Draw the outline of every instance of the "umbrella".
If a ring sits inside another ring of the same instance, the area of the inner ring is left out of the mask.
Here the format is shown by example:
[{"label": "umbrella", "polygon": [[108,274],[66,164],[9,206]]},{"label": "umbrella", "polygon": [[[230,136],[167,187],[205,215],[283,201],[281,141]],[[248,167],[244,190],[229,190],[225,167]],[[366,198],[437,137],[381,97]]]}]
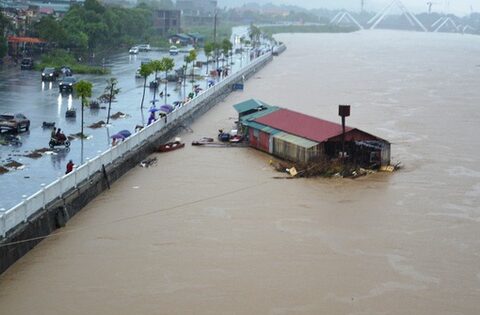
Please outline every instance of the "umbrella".
[{"label": "umbrella", "polygon": [[130,136],[131,134],[131,132],[127,130],[122,130],[117,133],[118,134],[119,134],[125,137],[126,138]]},{"label": "umbrella", "polygon": [[123,134],[118,133],[111,136],[112,139],[123,140],[125,139],[125,136],[121,135]]},{"label": "umbrella", "polygon": [[163,104],[165,105],[160,106],[160,110],[166,113],[169,113],[173,111],[174,107],[172,105],[168,104]]},{"label": "umbrella", "polygon": [[149,112],[153,112],[154,113],[160,110],[161,109],[155,108],[157,107],[153,107],[149,109]]}]

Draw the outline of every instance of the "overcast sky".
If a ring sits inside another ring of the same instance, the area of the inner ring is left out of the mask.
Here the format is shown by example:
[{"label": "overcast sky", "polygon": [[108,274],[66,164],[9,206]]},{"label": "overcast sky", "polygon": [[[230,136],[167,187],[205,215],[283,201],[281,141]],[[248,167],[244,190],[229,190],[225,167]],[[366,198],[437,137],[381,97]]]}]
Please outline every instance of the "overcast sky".
[{"label": "overcast sky", "polygon": [[[480,12],[480,0],[400,0],[408,9],[414,12],[427,12],[427,2],[433,2],[432,11],[437,12],[442,12],[451,13],[462,16],[470,13],[472,8],[476,12]],[[318,8],[323,8],[336,9],[343,8],[354,11],[359,11],[361,0],[218,0],[220,6],[233,6],[231,5],[239,6],[245,3],[262,3],[289,4],[301,6],[309,9]],[[387,5],[391,3],[392,0],[364,0],[366,10],[371,11],[378,11],[382,9]],[[393,13],[400,12],[396,7],[392,11]]]}]

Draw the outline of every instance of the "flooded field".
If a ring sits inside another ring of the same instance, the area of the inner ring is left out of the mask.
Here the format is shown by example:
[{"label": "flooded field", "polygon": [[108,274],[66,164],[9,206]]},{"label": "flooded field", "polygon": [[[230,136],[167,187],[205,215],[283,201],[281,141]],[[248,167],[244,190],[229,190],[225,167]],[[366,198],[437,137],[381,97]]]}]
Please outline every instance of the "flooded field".
[{"label": "flooded field", "polygon": [[313,179],[281,180],[269,164],[270,156],[249,148],[201,148],[188,145],[182,150],[155,155],[159,163],[149,168],[135,168],[89,205],[63,228],[47,239],[0,276],[0,314],[7,314],[399,314],[480,314],[480,209],[480,167],[478,163],[480,143],[473,132],[480,122],[478,107],[480,78],[480,37],[452,34],[429,34],[411,32],[367,31],[349,34],[286,34],[277,37],[288,45],[288,50],[248,81],[243,92],[235,92],[191,126],[192,132],[179,135],[187,142],[206,136],[215,136],[217,129],[231,127],[237,115],[231,105],[251,97],[337,122],[337,104],[350,104],[352,108],[346,123],[392,141],[392,161],[401,162],[405,168],[393,174],[379,173],[356,179]]}]

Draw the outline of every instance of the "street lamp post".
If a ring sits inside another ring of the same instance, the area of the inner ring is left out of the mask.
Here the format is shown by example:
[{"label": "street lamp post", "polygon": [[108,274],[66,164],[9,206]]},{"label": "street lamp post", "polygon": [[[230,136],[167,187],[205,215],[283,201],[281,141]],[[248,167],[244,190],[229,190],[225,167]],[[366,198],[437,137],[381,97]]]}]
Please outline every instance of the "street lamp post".
[{"label": "street lamp post", "polygon": [[350,115],[350,105],[339,105],[339,116],[341,116],[342,120],[342,153],[341,153],[343,165],[344,167],[344,173],[345,171],[345,162],[346,158],[345,149],[345,117],[351,116]]}]

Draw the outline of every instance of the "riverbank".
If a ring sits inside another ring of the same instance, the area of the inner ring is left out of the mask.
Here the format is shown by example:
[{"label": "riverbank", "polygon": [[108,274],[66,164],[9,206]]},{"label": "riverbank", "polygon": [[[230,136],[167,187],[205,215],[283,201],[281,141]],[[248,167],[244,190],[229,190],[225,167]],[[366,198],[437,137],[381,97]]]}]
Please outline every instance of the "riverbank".
[{"label": "riverbank", "polygon": [[[480,122],[476,100],[480,98],[477,41],[474,37],[406,32],[364,32],[338,35],[308,34],[280,35],[279,39],[288,45],[288,50],[247,82],[243,92],[235,92],[190,126],[193,131],[180,134],[184,142],[215,135],[218,128],[229,128],[237,118],[233,105],[251,97],[337,122],[337,104],[352,104],[352,112],[346,123],[392,140],[392,158],[401,160],[406,168],[394,174],[376,174],[358,179],[315,179],[281,180],[273,178],[278,175],[269,165],[270,156],[249,148],[201,148],[189,146],[177,151],[156,155],[157,166],[133,169],[92,202],[62,229],[40,244],[0,277],[0,312],[7,314],[150,314],[230,314],[352,314],[356,313],[421,314],[477,314],[480,308],[478,253],[480,249],[478,238],[479,168],[475,158],[480,154],[474,131]],[[438,128],[439,124],[448,124],[450,128]]]}]

